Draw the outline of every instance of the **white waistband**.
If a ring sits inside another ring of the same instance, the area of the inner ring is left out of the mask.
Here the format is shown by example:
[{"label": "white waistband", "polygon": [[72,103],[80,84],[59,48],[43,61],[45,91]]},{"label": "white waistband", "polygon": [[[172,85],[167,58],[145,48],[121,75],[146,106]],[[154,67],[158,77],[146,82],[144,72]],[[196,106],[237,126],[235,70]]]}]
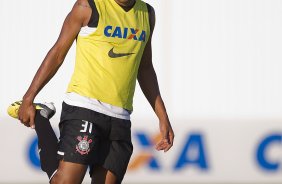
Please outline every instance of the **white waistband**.
[{"label": "white waistband", "polygon": [[120,107],[117,107],[100,101],[96,99],[85,97],[73,92],[69,93],[66,93],[65,95],[64,102],[68,104],[69,105],[76,106],[89,109],[106,115],[117,118],[121,119],[130,120],[130,117],[131,111],[129,111]]}]

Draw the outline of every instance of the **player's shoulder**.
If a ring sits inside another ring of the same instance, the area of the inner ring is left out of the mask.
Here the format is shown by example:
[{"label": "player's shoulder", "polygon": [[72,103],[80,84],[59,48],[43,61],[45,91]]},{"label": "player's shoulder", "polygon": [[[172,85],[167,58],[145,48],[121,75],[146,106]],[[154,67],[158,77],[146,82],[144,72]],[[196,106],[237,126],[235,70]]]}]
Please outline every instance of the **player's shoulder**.
[{"label": "player's shoulder", "polygon": [[76,0],[76,3],[81,3],[85,5],[89,5],[89,0]]},{"label": "player's shoulder", "polygon": [[77,22],[78,23],[80,23],[84,26],[87,22],[88,21],[91,14],[91,8],[87,0],[76,0],[70,13],[69,14],[70,19]]},{"label": "player's shoulder", "polygon": [[153,12],[154,12],[154,10],[153,6],[152,6],[148,3],[142,0],[140,0],[142,4],[143,3],[145,6],[146,4],[147,9],[150,14]]},{"label": "player's shoulder", "polygon": [[153,7],[153,5],[152,7],[149,3],[142,1],[146,4],[148,12],[150,17],[150,19],[154,20],[155,18],[155,11]]},{"label": "player's shoulder", "polygon": [[146,2],[144,2],[146,5],[149,13],[154,13],[155,11],[153,7],[153,6]]},{"label": "player's shoulder", "polygon": [[75,4],[74,2],[73,10],[76,11],[80,11],[91,10],[91,7],[89,3],[89,0],[76,0]]},{"label": "player's shoulder", "polygon": [[86,8],[91,8],[89,2],[91,1],[87,0],[76,0],[75,5],[80,6]]},{"label": "player's shoulder", "polygon": [[153,7],[154,6],[152,6],[148,3],[143,1],[146,5],[147,7],[147,11],[148,9],[150,23],[151,31],[154,30],[155,24],[155,11]]}]

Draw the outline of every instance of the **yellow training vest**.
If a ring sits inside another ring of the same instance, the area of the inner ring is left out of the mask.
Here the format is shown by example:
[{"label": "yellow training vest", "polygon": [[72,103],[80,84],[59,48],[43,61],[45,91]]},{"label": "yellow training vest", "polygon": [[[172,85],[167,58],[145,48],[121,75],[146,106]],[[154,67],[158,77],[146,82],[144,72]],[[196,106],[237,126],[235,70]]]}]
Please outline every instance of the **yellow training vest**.
[{"label": "yellow training vest", "polygon": [[132,105],[138,70],[145,46],[149,38],[150,34],[149,14],[146,3],[140,0],[137,0],[133,8],[127,12],[114,1],[116,0],[94,0],[99,16],[99,21],[96,31],[87,36],[78,35],[77,39],[76,60],[75,69],[67,90],[67,92],[74,92],[80,95],[96,99],[109,104],[129,110],[133,109]]}]

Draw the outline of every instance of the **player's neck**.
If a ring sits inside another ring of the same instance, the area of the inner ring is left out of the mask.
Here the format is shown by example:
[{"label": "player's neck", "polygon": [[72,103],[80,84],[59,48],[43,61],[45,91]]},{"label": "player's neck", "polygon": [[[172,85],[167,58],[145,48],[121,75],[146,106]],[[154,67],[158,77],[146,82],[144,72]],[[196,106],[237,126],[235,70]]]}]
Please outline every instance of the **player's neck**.
[{"label": "player's neck", "polygon": [[115,2],[119,5],[126,11],[130,10],[134,5],[136,1],[137,0],[115,0]]}]

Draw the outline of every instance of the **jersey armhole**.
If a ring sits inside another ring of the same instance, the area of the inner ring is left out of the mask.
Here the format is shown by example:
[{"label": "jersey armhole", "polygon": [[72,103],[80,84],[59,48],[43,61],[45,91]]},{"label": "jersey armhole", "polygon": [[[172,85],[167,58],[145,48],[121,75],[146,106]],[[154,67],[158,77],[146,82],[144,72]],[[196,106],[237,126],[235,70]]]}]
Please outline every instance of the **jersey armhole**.
[{"label": "jersey armhole", "polygon": [[98,26],[99,18],[99,14],[96,6],[94,0],[88,0],[88,2],[92,10],[91,18],[90,19],[88,23],[88,27],[90,27],[94,28]]}]

